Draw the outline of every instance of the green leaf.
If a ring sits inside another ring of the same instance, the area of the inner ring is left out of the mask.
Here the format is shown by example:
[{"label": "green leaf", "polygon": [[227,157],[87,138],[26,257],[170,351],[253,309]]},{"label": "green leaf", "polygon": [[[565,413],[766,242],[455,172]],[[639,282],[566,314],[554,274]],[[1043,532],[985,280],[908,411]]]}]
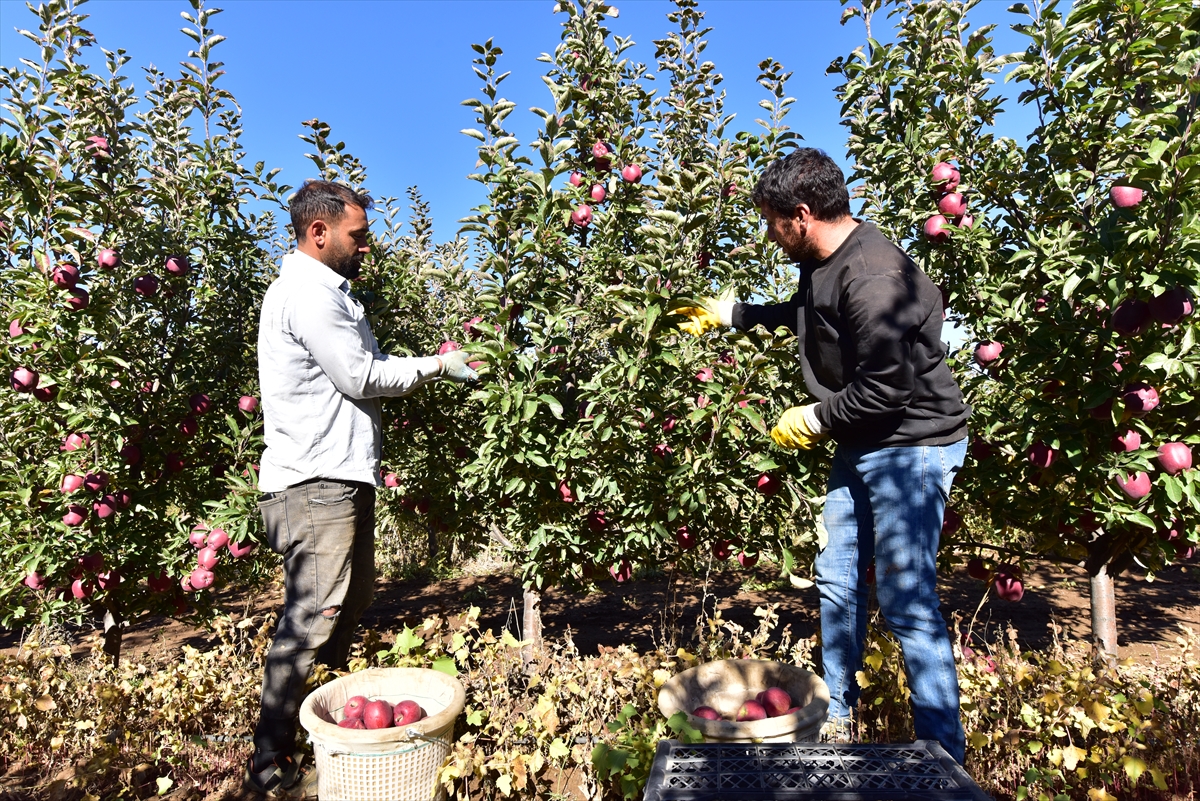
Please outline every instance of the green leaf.
[{"label": "green leaf", "polygon": [[452,677],[456,677],[459,673],[455,660],[451,657],[442,657],[433,661],[431,667],[435,670],[442,672]]},{"label": "green leaf", "polygon": [[403,631],[397,636],[392,650],[406,656],[414,649],[419,647],[424,644],[424,639],[417,636],[409,626],[405,625]]}]

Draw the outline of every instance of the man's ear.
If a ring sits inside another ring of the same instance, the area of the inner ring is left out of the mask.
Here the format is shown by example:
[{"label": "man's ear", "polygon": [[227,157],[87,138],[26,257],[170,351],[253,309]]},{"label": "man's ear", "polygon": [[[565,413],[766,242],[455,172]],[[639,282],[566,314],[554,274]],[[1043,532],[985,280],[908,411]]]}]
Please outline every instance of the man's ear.
[{"label": "man's ear", "polygon": [[317,219],[310,224],[308,230],[308,238],[313,244],[319,248],[325,246],[329,232],[329,228],[323,220]]}]

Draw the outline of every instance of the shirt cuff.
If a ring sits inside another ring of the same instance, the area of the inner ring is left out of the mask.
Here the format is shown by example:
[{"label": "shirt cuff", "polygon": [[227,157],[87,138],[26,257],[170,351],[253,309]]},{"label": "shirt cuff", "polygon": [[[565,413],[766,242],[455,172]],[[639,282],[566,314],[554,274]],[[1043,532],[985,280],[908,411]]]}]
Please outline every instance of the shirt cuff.
[{"label": "shirt cuff", "polygon": [[828,428],[821,423],[816,413],[820,403],[815,403],[801,407],[801,413],[805,423],[809,430],[818,434],[822,434],[827,432]]},{"label": "shirt cuff", "polygon": [[722,325],[730,328],[733,324],[733,309],[736,301],[716,301],[715,305],[715,310],[719,318]]}]

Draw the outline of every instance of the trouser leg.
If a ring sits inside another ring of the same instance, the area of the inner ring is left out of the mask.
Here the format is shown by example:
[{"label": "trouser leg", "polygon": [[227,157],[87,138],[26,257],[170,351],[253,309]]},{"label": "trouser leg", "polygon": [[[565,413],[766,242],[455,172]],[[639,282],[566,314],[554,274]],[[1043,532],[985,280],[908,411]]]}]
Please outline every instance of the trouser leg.
[{"label": "trouser leg", "polygon": [[353,641],[355,631],[363,615],[373,600],[375,576],[375,487],[360,487],[355,499],[357,510],[356,526],[351,563],[351,575],[345,599],[333,632],[324,645],[317,651],[316,661],[335,670],[343,670],[347,668],[349,651]]},{"label": "trouser leg", "polygon": [[369,507],[373,542],[373,488],[369,504],[357,496],[366,489],[361,485],[325,480],[295,486],[260,504],[270,547],[284,557],[285,605],[265,664],[260,719],[254,735],[256,752],[265,764],[276,754],[290,754],[294,749],[298,708],[304,696],[306,682],[318,652],[337,630],[349,598],[360,616],[370,598],[360,587],[350,592],[355,572],[355,551],[360,539],[365,539],[363,514]]},{"label": "trouser leg", "polygon": [[960,715],[957,675],[947,626],[941,614],[936,587],[937,575],[936,562],[945,505],[952,482],[965,456],[965,441],[947,446],[889,448],[876,451],[859,460],[860,474],[869,493],[875,524],[876,593],[884,619],[900,643],[905,662],[917,738],[937,740],[958,762],[964,761],[965,738]]},{"label": "trouser leg", "polygon": [[873,525],[870,506],[865,487],[840,450],[835,454],[830,474],[822,520],[828,541],[816,556],[815,570],[820,599],[822,657],[824,677],[831,696],[829,715],[831,722],[841,723],[849,720],[860,695],[855,673],[860,670],[866,630],[869,591],[865,579],[872,558],[873,540]]}]

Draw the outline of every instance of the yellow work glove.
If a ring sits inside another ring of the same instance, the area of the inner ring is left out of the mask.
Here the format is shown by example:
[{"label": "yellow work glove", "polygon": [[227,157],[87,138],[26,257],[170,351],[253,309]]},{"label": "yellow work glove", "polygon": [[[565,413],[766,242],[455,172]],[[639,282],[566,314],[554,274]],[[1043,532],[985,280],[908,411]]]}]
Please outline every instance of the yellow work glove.
[{"label": "yellow work glove", "polygon": [[814,403],[799,407],[791,407],[784,412],[770,434],[774,442],[781,447],[793,449],[810,449],[826,437],[826,430],[816,417],[816,409],[819,404]]},{"label": "yellow work glove", "polygon": [[702,300],[700,307],[683,307],[674,309],[672,313],[684,316],[687,320],[679,324],[678,328],[685,333],[698,337],[718,327],[731,325],[733,301],[729,300],[719,300],[706,298]]}]

